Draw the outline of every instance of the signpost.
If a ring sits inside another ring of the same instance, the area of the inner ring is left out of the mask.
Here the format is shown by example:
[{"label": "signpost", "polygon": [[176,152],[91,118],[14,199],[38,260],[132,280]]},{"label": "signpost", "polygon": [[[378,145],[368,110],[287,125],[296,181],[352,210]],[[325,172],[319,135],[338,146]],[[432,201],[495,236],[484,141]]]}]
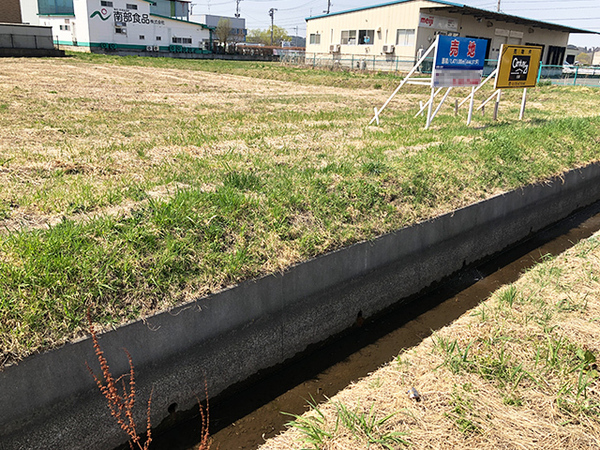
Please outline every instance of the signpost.
[{"label": "signpost", "polygon": [[[430,98],[426,104],[421,106],[417,116],[427,109],[427,116],[426,129],[430,127],[431,122],[442,106],[452,88],[457,87],[472,87],[473,89],[481,83],[486,52],[487,40],[466,38],[454,36],[438,35],[435,42],[431,45],[380,109],[374,108],[375,113],[369,124],[375,122],[379,125],[379,115],[405,83],[431,86],[431,93]],[[435,54],[432,74],[431,78],[411,78],[430,53],[435,50]],[[433,111],[434,98],[444,87],[448,88],[437,108]],[[473,107],[472,100],[469,115],[469,123]]]},{"label": "signpost", "polygon": [[520,46],[503,44],[501,47],[495,86],[495,88],[499,91],[498,96],[499,99],[501,89],[514,88],[523,88],[523,94],[520,111],[519,120],[523,120],[526,102],[527,88],[536,86],[542,50],[542,47],[536,46]]},{"label": "signpost", "polygon": [[[469,100],[469,110],[467,125],[471,124],[475,94],[485,83],[495,78],[494,93],[477,108],[482,109],[495,98],[494,121],[497,118],[502,89],[513,88],[524,88],[519,120],[523,119],[526,102],[527,87],[536,87],[541,58],[542,46],[532,46],[502,45],[498,66],[482,83],[482,78],[487,44],[487,40],[466,38],[454,36],[438,35],[435,42],[431,45],[397,88],[380,109],[374,108],[375,114],[369,124],[375,122],[379,125],[379,115],[405,83],[431,86],[431,92],[429,100],[421,106],[417,116],[422,114],[427,108],[427,120],[425,129],[427,129],[445,101],[451,89],[455,87],[471,87],[471,92],[461,103],[456,105],[456,110]],[[435,50],[433,68],[431,78],[411,78],[428,55]],[[444,88],[448,89],[434,112],[433,103],[435,98]]]},{"label": "signpost", "polygon": [[484,66],[487,42],[486,40],[438,35],[438,40],[433,69],[433,78],[432,87],[451,87],[478,86],[481,82]]},{"label": "signpost", "polygon": [[542,48],[537,46],[528,46],[502,45],[500,53],[498,72],[495,84],[495,89],[521,88],[536,87]]},{"label": "signpost", "polygon": [[[481,82],[485,60],[487,41],[482,39],[475,39],[441,35],[437,35],[436,50],[434,60],[432,76],[432,90],[428,110],[427,120],[425,129],[429,128],[431,122],[445,100],[450,90],[454,87],[471,87],[473,91]],[[448,87],[447,91],[436,111],[432,114],[432,107],[435,94],[435,88]],[[471,101],[469,110],[468,123],[472,120],[473,101]]]}]

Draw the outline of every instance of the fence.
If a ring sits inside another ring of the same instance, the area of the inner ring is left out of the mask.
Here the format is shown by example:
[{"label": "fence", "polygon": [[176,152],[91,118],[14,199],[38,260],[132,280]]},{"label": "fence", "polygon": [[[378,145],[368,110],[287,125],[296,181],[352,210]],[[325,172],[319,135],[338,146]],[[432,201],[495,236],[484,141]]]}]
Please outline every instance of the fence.
[{"label": "fence", "polygon": [[[309,54],[297,54],[282,55],[280,61],[285,64],[309,66],[313,68],[336,70],[348,70],[406,72],[410,71],[416,62],[416,58],[412,59],[402,58],[391,55],[380,55],[364,56],[341,54],[342,53],[322,54],[315,53]],[[553,84],[570,85],[600,86],[600,67],[582,66],[558,66],[541,64],[538,81],[549,82]],[[497,67],[497,60],[486,60],[483,75],[488,76]],[[431,74],[433,58],[427,58],[420,67],[419,71],[424,74]]]},{"label": "fence", "polygon": [[[383,55],[362,56],[354,55],[345,55],[340,53],[326,54],[307,54],[282,55],[280,59],[282,63],[297,65],[307,65],[315,68],[328,69],[376,71],[409,72],[416,62],[416,59],[411,59],[398,57],[391,54]],[[427,74],[431,73],[433,58],[427,58],[421,65],[419,69],[421,73]],[[485,62],[484,75],[487,75],[493,71],[497,64],[497,60],[490,60]]]},{"label": "fence", "polygon": [[542,65],[538,79],[538,81],[544,81],[559,85],[575,85],[595,87],[600,87],[600,67],[596,66],[578,66],[566,65],[562,66]]},{"label": "fence", "polygon": [[29,34],[0,34],[0,48],[7,49],[41,49],[46,50],[55,48],[52,36]]}]

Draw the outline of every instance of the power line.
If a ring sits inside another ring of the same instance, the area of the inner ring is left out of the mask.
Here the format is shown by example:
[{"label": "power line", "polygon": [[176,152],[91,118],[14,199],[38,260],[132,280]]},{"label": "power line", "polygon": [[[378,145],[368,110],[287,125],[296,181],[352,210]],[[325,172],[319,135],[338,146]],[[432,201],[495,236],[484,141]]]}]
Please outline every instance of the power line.
[{"label": "power line", "polygon": [[312,0],[308,2],[298,6],[290,8],[281,8],[280,11],[290,11],[300,9],[317,2],[320,2],[320,0]]},{"label": "power line", "polygon": [[600,20],[600,17],[590,18],[591,17],[573,18],[566,18],[562,17],[560,18],[556,18],[544,19],[547,20],[568,21],[575,20],[579,21],[580,20]]}]

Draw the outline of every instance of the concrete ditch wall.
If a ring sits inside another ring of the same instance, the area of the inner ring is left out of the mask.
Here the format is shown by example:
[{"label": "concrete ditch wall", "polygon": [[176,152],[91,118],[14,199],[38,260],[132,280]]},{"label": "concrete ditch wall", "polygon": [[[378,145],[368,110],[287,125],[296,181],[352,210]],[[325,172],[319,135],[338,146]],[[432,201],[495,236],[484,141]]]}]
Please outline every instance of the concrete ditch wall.
[{"label": "concrete ditch wall", "polygon": [[[152,417],[155,425],[168,416],[168,406],[175,402],[184,410],[195,403],[194,393],[203,394],[205,378],[212,397],[230,386],[279,363],[318,342],[351,326],[360,312],[368,317],[457,271],[465,265],[490,255],[567,216],[578,209],[600,200],[600,164],[593,164],[543,184],[533,185],[507,193],[399,231],[331,253],[293,267],[284,273],[253,280],[102,335],[101,344],[115,374],[126,372],[128,368],[123,346],[131,353],[136,367],[140,430],[144,429],[146,399],[153,388]],[[110,417],[106,406],[85,366],[85,360],[98,372],[90,340],[86,339],[50,352],[32,357],[0,373],[0,449],[49,449],[112,448],[127,439]]]}]

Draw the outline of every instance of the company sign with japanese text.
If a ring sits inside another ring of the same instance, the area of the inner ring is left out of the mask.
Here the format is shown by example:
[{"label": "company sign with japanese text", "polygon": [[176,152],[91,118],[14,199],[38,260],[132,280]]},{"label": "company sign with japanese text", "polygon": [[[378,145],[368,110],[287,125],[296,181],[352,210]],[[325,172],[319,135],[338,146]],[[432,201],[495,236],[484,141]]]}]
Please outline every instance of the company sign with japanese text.
[{"label": "company sign with japanese text", "polygon": [[482,39],[476,39],[439,35],[437,43],[432,76],[432,87],[447,87],[478,86],[481,82],[485,60],[487,41]]},{"label": "company sign with japanese text", "polygon": [[458,21],[455,19],[425,14],[420,14],[419,27],[437,29],[437,30],[454,31],[458,31]]},{"label": "company sign with japanese text", "polygon": [[535,87],[537,80],[541,56],[542,47],[536,46],[524,46],[508,45],[504,44],[501,48],[498,70],[495,86],[496,89]]}]

